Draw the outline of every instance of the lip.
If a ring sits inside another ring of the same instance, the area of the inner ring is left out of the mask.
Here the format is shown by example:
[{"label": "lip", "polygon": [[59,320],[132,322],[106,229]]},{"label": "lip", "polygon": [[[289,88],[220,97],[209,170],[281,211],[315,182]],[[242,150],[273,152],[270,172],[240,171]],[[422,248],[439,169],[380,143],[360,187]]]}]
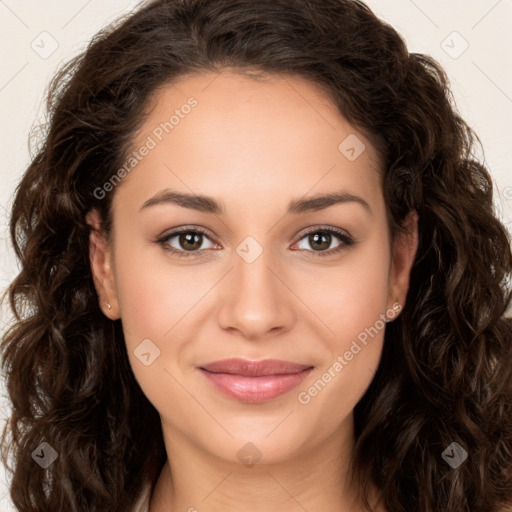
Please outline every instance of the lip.
[{"label": "lip", "polygon": [[271,359],[256,361],[239,358],[231,358],[217,361],[201,366],[202,369],[215,373],[220,373],[235,374],[240,376],[255,377],[274,375],[293,374],[312,367],[312,365],[304,365],[277,359]]},{"label": "lip", "polygon": [[198,367],[201,372],[214,387],[218,391],[225,395],[238,400],[251,403],[264,402],[280,396],[294,388],[303,381],[314,367],[310,365],[304,365],[281,360],[270,360],[254,361],[242,359],[226,359]]}]

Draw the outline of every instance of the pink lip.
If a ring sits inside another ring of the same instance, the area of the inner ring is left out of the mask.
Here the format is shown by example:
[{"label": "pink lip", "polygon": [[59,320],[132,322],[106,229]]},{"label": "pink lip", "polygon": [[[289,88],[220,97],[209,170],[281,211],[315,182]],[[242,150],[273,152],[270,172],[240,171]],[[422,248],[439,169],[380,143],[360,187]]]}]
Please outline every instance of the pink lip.
[{"label": "pink lip", "polygon": [[289,391],[298,385],[309,374],[313,367],[280,360],[273,360],[253,361],[241,359],[228,359],[207,364],[199,368],[216,389],[227,396],[243,401],[253,403],[266,401],[277,397]]}]

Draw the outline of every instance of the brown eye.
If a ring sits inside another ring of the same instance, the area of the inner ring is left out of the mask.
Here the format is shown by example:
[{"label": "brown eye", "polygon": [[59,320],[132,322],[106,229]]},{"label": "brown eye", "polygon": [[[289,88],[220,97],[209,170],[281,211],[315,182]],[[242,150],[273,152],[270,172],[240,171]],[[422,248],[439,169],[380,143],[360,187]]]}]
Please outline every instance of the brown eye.
[{"label": "brown eye", "polygon": [[[334,254],[354,244],[355,243],[353,239],[345,233],[333,228],[316,228],[303,235],[300,240],[306,240],[309,247],[302,247],[302,249],[307,251],[316,256],[326,256]],[[340,241],[336,246],[330,247],[336,238]]]},{"label": "brown eye", "polygon": [[181,247],[188,251],[191,251],[199,249],[201,245],[203,235],[196,233],[189,232],[187,233],[183,233],[178,236],[178,242]]},{"label": "brown eye", "polygon": [[310,245],[313,249],[321,250],[321,251],[329,249],[331,244],[332,238],[331,234],[324,232],[319,232],[312,234],[308,235],[308,241]]},{"label": "brown eye", "polygon": [[[180,256],[186,257],[195,255],[194,253],[200,254],[202,251],[213,247],[214,245],[207,233],[198,228],[184,228],[173,232],[172,232],[160,238],[157,241],[165,250]],[[208,240],[211,245],[204,247],[204,240]]]}]

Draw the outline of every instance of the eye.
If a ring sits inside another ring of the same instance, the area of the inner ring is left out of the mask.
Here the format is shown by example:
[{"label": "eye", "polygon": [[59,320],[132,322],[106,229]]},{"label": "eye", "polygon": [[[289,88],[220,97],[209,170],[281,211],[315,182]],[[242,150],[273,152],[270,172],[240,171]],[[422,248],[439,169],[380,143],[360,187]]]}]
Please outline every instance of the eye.
[{"label": "eye", "polygon": [[[348,234],[341,230],[332,227],[324,228],[319,228],[317,227],[303,235],[300,240],[305,239],[307,243],[311,248],[306,250],[316,257],[320,257],[335,254],[355,243],[353,239]],[[335,238],[336,238],[342,242],[333,248],[330,247]]]},{"label": "eye", "polygon": [[[200,228],[183,227],[168,234],[158,239],[156,242],[163,246],[164,250],[171,252],[179,256],[187,257],[192,255],[188,253],[197,253],[213,246],[205,247],[204,248],[203,243],[205,239],[212,241],[211,240],[205,231]],[[172,245],[176,243],[178,247]]]}]

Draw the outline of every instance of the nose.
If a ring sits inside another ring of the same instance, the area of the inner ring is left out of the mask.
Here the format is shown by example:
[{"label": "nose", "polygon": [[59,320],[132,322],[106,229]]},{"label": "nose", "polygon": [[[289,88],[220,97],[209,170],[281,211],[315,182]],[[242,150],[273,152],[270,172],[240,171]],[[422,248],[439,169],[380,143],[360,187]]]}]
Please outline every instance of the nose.
[{"label": "nose", "polygon": [[255,341],[289,330],[296,318],[296,308],[298,300],[293,293],[291,283],[287,283],[286,274],[270,256],[270,251],[263,251],[258,258],[250,263],[235,253],[233,257],[233,268],[222,282],[219,294],[220,306],[218,310],[218,322],[221,328],[237,334],[245,339]]}]

